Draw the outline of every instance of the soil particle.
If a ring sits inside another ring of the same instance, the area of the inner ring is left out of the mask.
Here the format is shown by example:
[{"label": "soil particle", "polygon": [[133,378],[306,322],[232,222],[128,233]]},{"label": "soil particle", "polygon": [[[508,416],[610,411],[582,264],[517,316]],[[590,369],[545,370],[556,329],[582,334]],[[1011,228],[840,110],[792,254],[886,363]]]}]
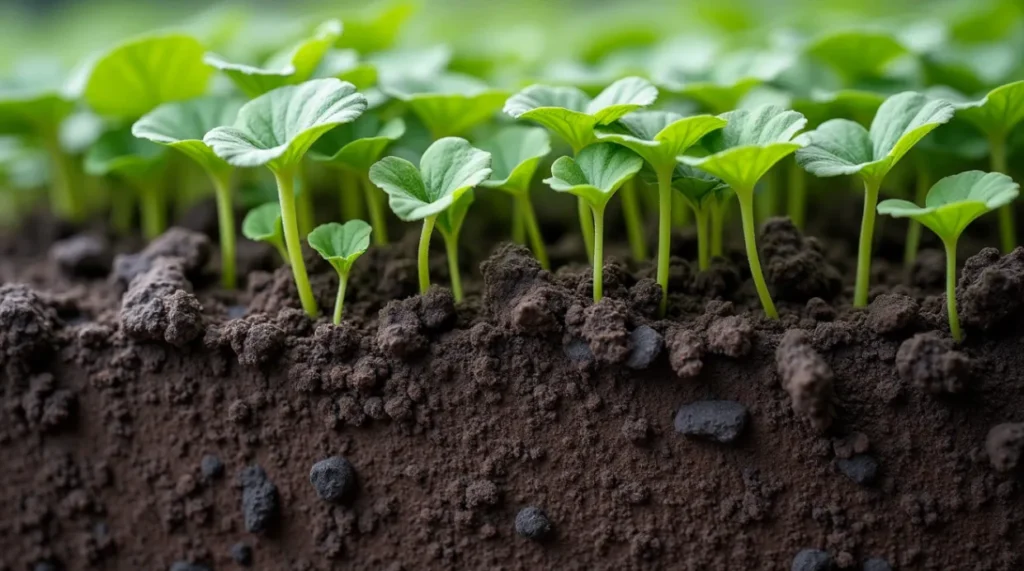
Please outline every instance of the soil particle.
[{"label": "soil particle", "polygon": [[729,316],[714,321],[707,330],[707,348],[712,353],[737,358],[743,357],[749,354],[752,348],[755,334],[753,328],[747,320],[739,316]]},{"label": "soil particle", "polygon": [[878,471],[878,463],[873,457],[867,454],[857,454],[847,459],[841,458],[837,460],[837,466],[841,472],[851,480],[861,486],[870,486],[876,479]]},{"label": "soil particle", "polygon": [[210,481],[218,479],[223,475],[224,469],[224,465],[220,458],[211,454],[207,454],[202,457],[200,464],[200,473],[205,480]]},{"label": "soil particle", "polygon": [[547,515],[544,511],[536,507],[530,506],[520,510],[516,516],[515,521],[515,530],[522,537],[536,541],[541,541],[545,539],[550,535],[552,528],[551,523]]},{"label": "soil particle", "polygon": [[350,462],[343,457],[335,456],[318,461],[314,464],[310,472],[309,479],[319,498],[325,501],[335,503],[345,500],[351,496],[355,488],[355,472]]},{"label": "soil particle", "polygon": [[824,359],[812,346],[809,334],[799,329],[790,329],[783,337],[776,350],[776,362],[782,385],[790,396],[794,412],[805,417],[817,431],[824,432],[832,424],[831,403],[833,392],[833,371]]},{"label": "soil particle", "polygon": [[662,352],[665,344],[662,335],[652,328],[646,325],[641,325],[633,330],[630,336],[630,343],[631,349],[629,357],[626,362],[627,367],[634,370],[640,370],[647,369]]},{"label": "soil particle", "polygon": [[766,279],[773,288],[775,299],[802,302],[814,297],[832,299],[841,291],[842,283],[841,274],[825,260],[823,247],[817,239],[804,237],[788,218],[771,218],[764,224],[759,241]]},{"label": "soil particle", "polygon": [[26,285],[18,284],[0,284],[0,342],[0,364],[9,362],[17,364],[43,357],[51,350],[58,324],[56,312],[44,303],[37,293]]},{"label": "soil particle", "polygon": [[827,552],[814,549],[804,549],[798,553],[794,558],[791,567],[791,571],[831,571],[833,564],[833,557]]},{"label": "soil particle", "polygon": [[78,402],[75,394],[70,391],[57,388],[54,376],[48,372],[30,378],[28,389],[23,395],[18,406],[13,411],[29,428],[42,432],[51,432],[66,426],[71,423],[75,414]]},{"label": "soil particle", "polygon": [[573,338],[563,346],[563,353],[573,362],[582,365],[586,365],[594,362],[594,356],[588,343],[583,338]]},{"label": "soil particle", "polygon": [[896,355],[896,363],[899,374],[906,381],[921,389],[934,394],[947,393],[958,393],[964,390],[972,370],[972,363],[966,355],[954,349],[954,342],[939,332],[919,333],[902,343]]},{"label": "soil particle", "polygon": [[624,438],[631,443],[638,446],[644,445],[649,441],[652,431],[651,426],[648,420],[644,418],[637,418],[639,419],[627,420],[623,425],[621,431]]},{"label": "soil particle", "polygon": [[832,443],[834,452],[837,457],[843,459],[848,459],[857,454],[863,454],[869,449],[870,445],[869,438],[864,434],[859,432],[855,432],[842,438],[833,439]]},{"label": "soil particle", "polygon": [[393,355],[401,359],[409,359],[422,353],[429,345],[428,333],[440,332],[454,323],[456,316],[453,297],[449,290],[433,285],[425,294],[398,301],[392,301],[381,310],[376,338],[379,351],[387,355]]},{"label": "soil particle", "polygon": [[668,330],[667,339],[670,365],[678,377],[682,379],[689,379],[696,378],[700,373],[703,367],[704,344],[699,336],[692,331],[678,327],[674,327]]},{"label": "soil particle", "polygon": [[827,302],[822,299],[817,297],[813,297],[807,301],[805,308],[809,317],[816,321],[831,321],[836,318],[837,314],[836,309]]},{"label": "soil particle", "polygon": [[68,276],[90,278],[104,277],[110,273],[113,257],[110,245],[104,237],[88,234],[78,234],[67,239],[55,242],[49,252],[50,259],[54,261],[59,269]]},{"label": "soil particle", "polygon": [[467,508],[472,509],[497,506],[500,502],[500,493],[496,484],[489,480],[476,480],[469,483],[466,488],[465,495],[465,504]]},{"label": "soil particle", "polygon": [[234,320],[226,323],[220,331],[220,338],[207,339],[208,344],[216,344],[226,341],[237,357],[239,364],[246,366],[255,367],[271,362],[280,354],[284,347],[286,336],[285,332],[275,323],[270,321],[265,315],[260,314],[243,319]]},{"label": "soil particle", "polygon": [[985,448],[990,462],[993,468],[1000,472],[1011,472],[1017,470],[1020,465],[1021,458],[1024,454],[1024,423],[1003,423],[991,428],[986,439]]},{"label": "soil particle", "polygon": [[231,559],[240,566],[247,567],[251,566],[253,562],[253,550],[249,545],[243,542],[239,542],[232,545],[230,552]]},{"label": "soil particle", "polygon": [[129,337],[141,341],[164,341],[175,346],[184,346],[203,334],[202,307],[191,291],[191,286],[184,274],[184,265],[181,259],[161,257],[153,261],[148,270],[132,280],[127,292],[123,297],[120,318],[122,328]]},{"label": "soil particle", "polygon": [[885,559],[877,557],[872,557],[864,561],[862,567],[862,571],[892,571],[892,567]]},{"label": "soil particle", "polygon": [[559,331],[571,297],[570,293],[554,284],[550,273],[543,270],[529,251],[521,245],[503,244],[481,265],[484,286],[483,301],[492,318],[498,325],[526,335],[546,334]]},{"label": "soil particle", "polygon": [[1018,314],[1024,304],[1024,247],[1019,247],[1002,257],[995,248],[986,248],[966,261],[957,288],[957,295],[960,305],[960,318],[964,326],[986,330],[991,329],[1005,322],[1011,317]]},{"label": "soil particle", "polygon": [[688,436],[707,438],[722,443],[730,443],[736,440],[742,433],[746,426],[748,413],[746,408],[741,403],[733,401],[700,401],[682,406],[675,416],[674,423],[675,431]]},{"label": "soil particle", "polygon": [[944,287],[946,276],[946,263],[944,251],[939,249],[922,249],[918,253],[910,273],[910,283],[919,288],[927,290],[940,288]]},{"label": "soil particle", "polygon": [[191,279],[199,277],[210,258],[211,246],[209,238],[203,234],[175,226],[148,244],[142,251],[135,254],[120,255],[115,258],[113,272],[111,276],[112,281],[123,289],[129,286],[136,277],[149,271],[153,263],[161,257],[181,259],[181,268],[185,275]]},{"label": "soil particle", "polygon": [[277,488],[269,479],[263,468],[257,465],[253,465],[242,470],[237,477],[242,489],[242,506],[245,529],[251,533],[262,533],[271,529],[275,524],[279,514],[279,497]]},{"label": "soil particle", "polygon": [[873,300],[869,306],[868,311],[867,323],[872,330],[881,335],[903,332],[917,323],[918,314],[920,309],[916,301],[906,295],[895,293],[886,293],[880,295]]},{"label": "soil particle", "polygon": [[[621,301],[610,298],[605,298],[583,310],[582,326],[580,330],[581,335],[588,343],[592,353],[598,362],[611,365],[623,364],[631,355],[631,337],[628,326],[629,315],[627,306]],[[573,306],[566,318],[567,325],[573,321],[579,323],[578,319],[573,318],[573,313],[579,313],[580,306]]]}]

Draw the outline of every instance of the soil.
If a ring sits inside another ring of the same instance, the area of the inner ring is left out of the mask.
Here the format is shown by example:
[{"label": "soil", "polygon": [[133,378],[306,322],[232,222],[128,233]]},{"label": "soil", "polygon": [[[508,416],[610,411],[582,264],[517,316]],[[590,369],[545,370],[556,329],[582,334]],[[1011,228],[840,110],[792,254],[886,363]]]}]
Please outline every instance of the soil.
[{"label": "soil", "polygon": [[[0,241],[0,468],[0,571],[118,570],[540,570],[1018,570],[1024,567],[1024,336],[1024,248],[1003,257],[989,248],[966,259],[957,291],[967,342],[953,345],[946,325],[942,256],[926,251],[908,275],[895,262],[902,247],[883,236],[870,308],[850,309],[851,247],[804,236],[785,220],[768,220],[761,236],[762,262],[782,315],[778,322],[762,318],[740,249],[702,273],[681,257],[673,260],[670,316],[657,319],[658,291],[649,264],[632,267],[611,256],[605,272],[606,300],[593,304],[587,267],[569,264],[544,272],[524,248],[506,243],[466,257],[467,301],[457,305],[441,286],[416,296],[415,231],[392,246],[372,249],[354,269],[342,326],[302,314],[288,268],[274,268],[274,252],[242,240],[239,265],[245,288],[235,293],[218,289],[216,251],[206,234],[178,227],[150,244],[110,238],[100,228],[70,229],[43,218]],[[336,287],[335,273],[311,252],[307,257],[316,297],[328,315]],[[552,248],[553,260],[580,259],[578,242],[569,234]],[[435,283],[448,283],[441,250],[431,264]],[[694,252],[692,235],[677,236],[678,253]]]}]

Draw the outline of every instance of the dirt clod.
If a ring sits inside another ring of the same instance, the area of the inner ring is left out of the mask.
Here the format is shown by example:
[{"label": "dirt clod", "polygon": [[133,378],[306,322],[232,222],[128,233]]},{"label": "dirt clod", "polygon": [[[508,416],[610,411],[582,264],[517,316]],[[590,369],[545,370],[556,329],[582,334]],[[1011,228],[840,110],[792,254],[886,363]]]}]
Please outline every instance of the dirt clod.
[{"label": "dirt clod", "polygon": [[205,267],[210,258],[212,247],[209,238],[204,234],[175,226],[148,244],[146,248],[136,254],[120,255],[115,258],[112,280],[122,288],[128,287],[135,278],[149,271],[153,263],[161,257],[180,259],[182,272],[189,278],[196,278]]},{"label": "dirt clod", "polygon": [[50,250],[50,257],[57,265],[61,271],[70,276],[93,278],[106,276],[110,271],[112,264],[112,254],[109,243],[102,237],[89,234],[79,234],[55,243]]},{"label": "dirt clod", "polygon": [[706,438],[722,443],[730,443],[734,441],[742,434],[747,422],[747,409],[740,403],[733,401],[700,401],[682,406],[675,416],[674,425],[676,431],[687,436]]},{"label": "dirt clod", "polygon": [[791,567],[791,571],[831,571],[833,564],[833,557],[827,552],[815,549],[805,549],[797,553],[793,560]]},{"label": "dirt clod", "polygon": [[901,332],[913,326],[917,320],[919,309],[918,304],[909,296],[893,293],[887,293],[877,296],[870,304],[868,310],[868,324],[877,334],[888,334]]},{"label": "dirt clod", "polygon": [[495,506],[500,503],[500,493],[496,484],[489,480],[476,480],[469,483],[465,492],[465,506],[471,509]]},{"label": "dirt clod", "polygon": [[903,379],[917,387],[932,393],[957,393],[964,390],[972,369],[971,361],[966,355],[954,349],[954,342],[936,331],[918,334],[902,343],[896,355],[897,370]]},{"label": "dirt clod", "polygon": [[586,339],[594,356],[599,362],[612,365],[621,364],[629,358],[631,353],[630,342],[631,338],[628,326],[628,311],[624,303],[610,298],[606,298],[584,309],[584,321],[581,331],[582,337]]},{"label": "dirt clod", "polygon": [[815,297],[831,299],[838,294],[842,286],[841,275],[825,258],[821,244],[815,238],[805,238],[788,218],[771,218],[764,225],[759,239],[761,255],[764,261],[764,271],[766,279],[773,288],[776,299],[803,302]]},{"label": "dirt clod", "polygon": [[703,367],[704,344],[698,335],[687,329],[675,327],[668,331],[667,345],[668,345],[670,365],[680,379],[689,379],[697,377],[700,373]]},{"label": "dirt clod", "polygon": [[810,337],[804,330],[793,329],[786,332],[776,349],[776,362],[782,385],[791,398],[793,410],[806,418],[817,431],[822,432],[832,424],[831,403],[833,391],[833,371],[822,357],[811,345]]},{"label": "dirt clod", "polygon": [[255,465],[243,469],[239,475],[239,481],[242,487],[242,505],[245,529],[251,533],[264,533],[275,525],[279,512],[279,498],[277,488],[269,479],[262,467]]},{"label": "dirt clod", "polygon": [[1018,314],[1024,305],[1024,247],[1019,247],[1010,253],[1002,256],[996,248],[986,248],[966,261],[957,287],[957,297],[960,305],[959,312],[961,323],[965,326],[986,330],[991,329],[1006,322],[1009,318]]},{"label": "dirt clod", "polygon": [[992,427],[987,436],[985,446],[991,464],[998,472],[1011,472],[1017,469],[1024,454],[1024,423],[1004,423]]},{"label": "dirt clod", "polygon": [[0,284],[0,364],[6,361],[22,362],[30,360],[51,350],[57,324],[56,313],[44,303],[35,291],[23,284]]},{"label": "dirt clod", "polygon": [[126,334],[134,339],[142,341],[164,341],[175,346],[182,346],[199,337],[203,333],[202,307],[191,291],[191,285],[185,277],[183,262],[178,258],[161,257],[155,260],[147,271],[137,276],[131,283],[123,298],[120,316],[121,325]]},{"label": "dirt clod", "polygon": [[355,488],[355,472],[350,462],[343,457],[335,456],[321,460],[314,464],[310,472],[309,478],[319,498],[325,501],[334,503],[342,501],[350,497]]},{"label": "dirt clod", "polygon": [[517,514],[515,520],[515,530],[521,536],[536,541],[541,541],[548,537],[552,528],[551,523],[547,515],[544,511],[536,507],[530,506],[520,510]]},{"label": "dirt clod", "polygon": [[707,347],[710,352],[735,358],[739,358],[748,355],[752,349],[754,330],[747,320],[739,316],[729,316],[714,321],[707,330]]}]

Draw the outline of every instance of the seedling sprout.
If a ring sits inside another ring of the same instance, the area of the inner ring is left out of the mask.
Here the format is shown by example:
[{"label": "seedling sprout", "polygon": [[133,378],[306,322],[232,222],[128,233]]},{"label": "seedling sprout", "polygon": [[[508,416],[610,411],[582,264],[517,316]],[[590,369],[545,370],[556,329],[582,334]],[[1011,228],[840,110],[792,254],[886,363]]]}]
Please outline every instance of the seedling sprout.
[{"label": "seedling sprout", "polygon": [[167,191],[162,175],[166,165],[167,154],[162,146],[151,142],[133,137],[128,130],[116,130],[105,133],[87,153],[84,160],[85,173],[97,176],[114,176],[128,183],[136,193],[140,207],[143,235],[148,239],[156,238],[166,229],[167,203]]},{"label": "seedling sprout", "polygon": [[280,203],[276,202],[270,202],[254,208],[247,213],[243,220],[241,231],[244,236],[253,241],[268,243],[276,249],[285,264],[289,264],[289,255],[285,245]]},{"label": "seedling sprout", "polygon": [[343,224],[333,222],[319,226],[308,235],[308,242],[337,272],[339,279],[339,283],[333,315],[333,321],[335,325],[340,324],[349,273],[353,264],[369,247],[372,230],[369,224],[361,220],[350,220]]}]

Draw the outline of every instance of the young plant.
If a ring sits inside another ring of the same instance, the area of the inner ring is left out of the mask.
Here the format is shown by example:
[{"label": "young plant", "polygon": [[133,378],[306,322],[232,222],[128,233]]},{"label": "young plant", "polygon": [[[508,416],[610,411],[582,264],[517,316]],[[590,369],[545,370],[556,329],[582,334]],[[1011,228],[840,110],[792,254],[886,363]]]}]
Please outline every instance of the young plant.
[{"label": "young plant", "polygon": [[721,205],[731,197],[731,190],[722,180],[694,167],[678,163],[672,174],[672,188],[678,192],[693,211],[697,230],[698,242],[698,261],[701,272],[709,269],[712,252],[712,232],[722,232],[721,226],[713,227],[713,215],[716,209],[721,209]]},{"label": "young plant", "polygon": [[131,129],[135,137],[161,144],[180,151],[202,167],[213,183],[217,204],[221,248],[222,280],[224,287],[232,289],[236,286],[235,257],[235,222],[231,189],[233,167],[218,156],[202,140],[206,133],[215,128],[233,123],[242,103],[232,98],[209,96],[181,102],[167,103],[157,108],[136,122]]},{"label": "young plant", "polygon": [[370,89],[378,83],[378,72],[376,66],[370,63],[360,60],[359,53],[351,49],[331,49],[323,56],[313,76],[317,78],[334,77],[351,83],[361,90]]},{"label": "young plant", "polygon": [[864,182],[865,198],[859,246],[854,305],[859,308],[867,305],[869,285],[874,222],[879,191],[884,178],[903,156],[927,134],[952,118],[954,109],[949,103],[931,99],[921,93],[905,92],[889,97],[879,108],[869,130],[858,123],[844,119],[833,119],[822,124],[814,131],[806,135],[807,146],[797,152],[797,160],[804,169],[819,177],[846,175],[856,175]]},{"label": "young plant", "polygon": [[162,176],[166,166],[166,151],[162,146],[133,137],[128,130],[117,130],[104,133],[86,155],[84,161],[85,173],[95,176],[114,176],[125,181],[136,191],[140,206],[141,222],[144,237],[151,240],[163,233],[167,226],[167,198],[165,184]]},{"label": "young plant", "polygon": [[409,1],[399,0],[385,3],[384,6],[374,5],[371,10],[352,17],[345,16],[345,33],[336,40],[335,47],[340,48],[348,48],[356,50],[360,53],[376,52],[390,48],[395,42],[401,29],[416,9],[416,4]]},{"label": "young plant", "polygon": [[711,154],[704,157],[679,156],[679,160],[719,178],[735,192],[740,205],[745,246],[753,280],[761,302],[768,317],[775,319],[778,315],[763,276],[757,250],[754,220],[754,194],[756,184],[774,165],[800,148],[801,144],[793,141],[793,137],[804,127],[806,120],[800,113],[771,105],[765,105],[752,109],[743,109],[723,114],[722,118],[728,122],[722,130],[712,132],[704,138],[703,145]]},{"label": "young plant", "polygon": [[666,111],[637,111],[624,117],[615,125],[616,129],[599,129],[597,135],[599,139],[616,143],[628,148],[643,158],[651,167],[656,174],[659,192],[659,222],[657,266],[657,282],[661,286],[662,294],[660,310],[663,316],[667,305],[668,281],[672,218],[672,182],[677,163],[676,157],[682,155],[707,134],[725,126],[727,121],[719,117],[704,115],[689,117]]},{"label": "young plant", "polygon": [[532,249],[543,269],[551,269],[546,249],[539,227],[529,193],[531,184],[541,159],[549,154],[551,150],[549,134],[543,128],[512,125],[501,129],[491,138],[480,145],[481,149],[492,154],[492,173],[489,179],[481,183],[482,187],[501,190],[511,195],[515,203],[512,223],[514,228],[518,225],[524,226]]},{"label": "young plant", "polygon": [[456,302],[462,301],[463,295],[459,265],[458,250],[458,243],[463,223],[474,200],[474,191],[470,189],[454,201],[452,205],[440,214],[437,219],[437,226],[445,243],[446,252],[453,295]]},{"label": "young plant", "polygon": [[743,51],[716,58],[701,69],[689,69],[678,66],[676,59],[671,60],[671,64],[655,71],[656,83],[661,89],[695,102],[714,113],[722,113],[739,107],[742,100],[754,89],[766,82],[772,80],[793,64],[792,55],[779,52]]},{"label": "young plant", "polygon": [[929,228],[940,238],[944,245],[947,262],[947,304],[951,333],[956,341],[961,341],[963,337],[958,318],[956,298],[956,248],[959,237],[969,224],[982,215],[1012,203],[1019,195],[1019,185],[1005,174],[969,171],[942,179],[929,190],[923,208],[907,200],[888,199],[878,205],[877,212],[899,218],[910,218]]},{"label": "young plant", "polygon": [[342,24],[336,20],[329,20],[319,26],[310,37],[274,55],[262,67],[230,62],[216,54],[207,53],[202,60],[211,68],[221,71],[248,97],[254,98],[280,87],[302,83],[311,78],[325,55],[342,33]]},{"label": "young plant", "polygon": [[613,143],[598,143],[585,148],[575,157],[560,157],[552,166],[552,177],[544,180],[554,191],[570,193],[580,198],[591,210],[594,223],[593,298],[596,303],[603,297],[603,246],[604,214],[605,208],[616,191],[628,180],[637,174],[643,165],[643,159],[628,149]]},{"label": "young plant", "polygon": [[429,288],[429,247],[431,234],[439,216],[454,205],[460,198],[491,175],[491,155],[470,145],[468,141],[460,138],[448,137],[436,141],[423,153],[418,167],[405,159],[394,157],[386,157],[372,166],[369,173],[370,180],[388,194],[390,209],[403,221],[423,221],[418,252],[419,282],[421,294]]},{"label": "young plant", "polygon": [[[355,179],[362,188],[373,226],[376,230],[373,234],[375,244],[382,245],[388,243],[387,223],[381,197],[369,182],[368,175],[371,166],[378,161],[390,145],[404,135],[406,129],[405,122],[400,118],[395,118],[383,123],[376,115],[368,114],[355,121],[338,127],[330,131],[318,140],[311,149],[310,155],[313,160],[338,168],[350,175],[349,179]],[[356,188],[341,188],[343,197],[357,192]]]},{"label": "young plant", "polygon": [[[571,147],[574,157],[587,146],[597,141],[595,127],[613,123],[632,111],[651,105],[657,99],[658,91],[649,81],[638,77],[628,77],[612,83],[593,99],[576,87],[555,87],[544,85],[531,85],[509,98],[504,107],[504,112],[514,118],[533,121],[553,132],[564,140]],[[594,240],[590,209],[581,197],[578,201],[578,213],[588,257],[593,258]]]},{"label": "young plant", "polygon": [[295,204],[294,182],[303,157],[318,138],[339,125],[353,121],[366,110],[366,100],[351,84],[332,78],[307,81],[300,85],[277,88],[241,106],[233,127],[217,127],[205,135],[204,142],[228,163],[237,167],[251,167],[266,166],[274,175],[277,183],[286,245],[297,288],[304,310],[311,316],[318,315],[318,307],[310,286],[303,260]]},{"label": "young plant", "polygon": [[813,41],[806,49],[807,54],[814,59],[826,65],[840,76],[845,86],[851,86],[866,79],[881,77],[888,65],[901,56],[907,53],[907,49],[891,34],[879,31],[845,30],[821,36]]},{"label": "young plant", "polygon": [[333,324],[338,325],[341,321],[344,300],[349,273],[353,264],[369,247],[372,230],[371,226],[362,220],[350,220],[343,224],[335,223],[329,223],[317,227],[308,235],[307,239],[311,247],[319,253],[338,273],[339,284],[333,316]]},{"label": "young plant", "polygon": [[289,254],[285,244],[280,203],[276,202],[268,202],[250,210],[243,219],[242,228],[242,234],[249,240],[268,243],[276,249],[285,264],[289,264]]},{"label": "young plant", "polygon": [[465,135],[468,131],[492,117],[502,106],[508,96],[507,92],[491,88],[485,83],[470,76],[453,73],[445,73],[430,77],[411,75],[382,80],[381,87],[385,94],[406,103],[428,129],[434,140],[449,137]]}]

